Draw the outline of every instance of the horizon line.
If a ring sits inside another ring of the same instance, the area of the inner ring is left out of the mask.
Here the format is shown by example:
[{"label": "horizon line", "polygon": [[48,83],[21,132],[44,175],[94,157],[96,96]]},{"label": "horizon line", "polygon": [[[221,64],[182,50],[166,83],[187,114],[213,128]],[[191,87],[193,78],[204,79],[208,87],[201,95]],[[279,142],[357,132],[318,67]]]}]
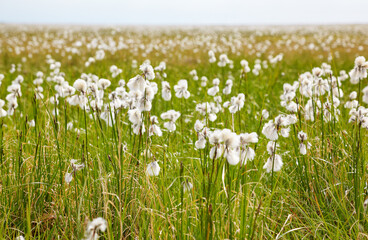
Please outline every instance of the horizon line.
[{"label": "horizon line", "polygon": [[289,26],[347,26],[368,25],[368,22],[351,22],[342,23],[344,22],[328,23],[188,23],[162,24],[156,23],[152,24],[146,23],[93,23],[61,23],[27,22],[8,22],[0,20],[0,25],[17,25],[40,26],[101,26],[112,27],[110,26],[121,27],[209,27],[246,27],[261,26],[259,27],[278,26],[282,27]]}]

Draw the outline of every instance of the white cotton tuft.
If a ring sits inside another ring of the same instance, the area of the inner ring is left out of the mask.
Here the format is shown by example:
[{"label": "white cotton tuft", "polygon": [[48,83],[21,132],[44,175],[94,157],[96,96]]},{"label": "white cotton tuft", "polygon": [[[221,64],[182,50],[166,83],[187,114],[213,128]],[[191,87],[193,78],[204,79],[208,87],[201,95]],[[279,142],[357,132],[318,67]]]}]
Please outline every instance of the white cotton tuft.
[{"label": "white cotton tuft", "polygon": [[266,171],[268,173],[272,172],[272,169],[275,173],[276,172],[280,171],[283,165],[282,159],[280,155],[276,154],[274,156],[270,156],[267,160],[267,161],[263,167]]},{"label": "white cotton tuft", "polygon": [[147,165],[146,174],[149,176],[158,176],[160,171],[160,167],[157,162],[158,161],[154,161]]}]

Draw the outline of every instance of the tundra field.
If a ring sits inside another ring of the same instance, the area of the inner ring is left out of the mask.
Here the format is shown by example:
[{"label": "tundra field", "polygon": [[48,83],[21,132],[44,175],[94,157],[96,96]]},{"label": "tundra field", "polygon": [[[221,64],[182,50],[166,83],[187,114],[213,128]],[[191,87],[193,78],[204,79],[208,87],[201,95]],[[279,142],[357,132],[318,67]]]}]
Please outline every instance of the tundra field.
[{"label": "tundra field", "polygon": [[368,239],[368,185],[367,181],[368,85],[367,75],[368,63],[368,25],[327,26],[237,27],[103,27],[0,25],[0,184],[0,239],[278,239]]}]

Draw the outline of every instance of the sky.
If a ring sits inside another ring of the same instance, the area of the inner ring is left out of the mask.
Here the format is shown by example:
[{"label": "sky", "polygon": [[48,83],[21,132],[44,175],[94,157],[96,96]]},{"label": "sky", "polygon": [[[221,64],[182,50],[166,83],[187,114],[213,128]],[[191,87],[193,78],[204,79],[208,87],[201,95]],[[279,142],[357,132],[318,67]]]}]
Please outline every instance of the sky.
[{"label": "sky", "polygon": [[121,25],[287,25],[310,24],[352,24],[356,23],[363,24],[368,23],[368,0],[0,0],[0,23],[54,24]]}]

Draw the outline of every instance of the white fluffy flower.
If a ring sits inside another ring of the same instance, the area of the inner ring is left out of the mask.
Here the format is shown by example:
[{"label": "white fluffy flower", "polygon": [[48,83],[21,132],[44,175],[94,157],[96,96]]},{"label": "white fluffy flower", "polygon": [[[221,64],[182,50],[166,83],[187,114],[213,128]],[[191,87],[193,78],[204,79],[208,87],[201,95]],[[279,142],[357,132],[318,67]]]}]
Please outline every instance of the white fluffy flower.
[{"label": "white fluffy flower", "polygon": [[353,69],[349,72],[350,77],[350,81],[352,84],[356,84],[359,83],[360,80],[367,77],[368,62],[366,62],[366,59],[362,56],[360,56],[355,59],[355,65]]},{"label": "white fluffy flower", "polygon": [[274,141],[269,141],[266,148],[267,148],[267,153],[268,151],[269,155],[271,155],[278,149],[279,145],[280,144],[276,144],[276,146]]},{"label": "white fluffy flower", "polygon": [[107,222],[103,218],[99,217],[88,223],[85,233],[85,235],[84,239],[87,240],[94,240],[99,238],[98,233],[99,231],[104,232],[106,231],[107,227]]},{"label": "white fluffy flower", "polygon": [[245,95],[242,93],[241,93],[236,96],[237,97],[232,97],[231,100],[229,108],[230,113],[234,114],[242,109],[244,106],[245,99]]},{"label": "white fluffy flower", "polygon": [[303,156],[304,155],[307,153],[307,148],[305,143],[306,143],[307,138],[307,134],[305,132],[301,131],[298,134],[298,138],[300,141],[300,152]]},{"label": "white fluffy flower", "polygon": [[263,109],[262,112],[262,118],[266,120],[266,118],[267,120],[269,116],[269,112],[265,109]]},{"label": "white fluffy flower", "polygon": [[273,170],[275,172],[280,171],[283,165],[282,159],[280,155],[276,154],[274,156],[270,156],[267,160],[267,161],[263,167],[263,169],[265,169],[267,173],[271,172]]},{"label": "white fluffy flower", "polygon": [[222,135],[223,144],[224,144],[226,148],[235,148],[239,146],[239,136],[235,133],[228,129],[223,129],[221,133]]},{"label": "white fluffy flower", "polygon": [[193,188],[193,184],[191,183],[187,180],[182,183],[183,187],[183,191],[185,192],[189,191]]},{"label": "white fluffy flower", "polygon": [[216,59],[214,51],[210,50],[208,53],[209,58],[209,62],[212,63],[213,63],[217,60]]},{"label": "white fluffy flower", "polygon": [[87,84],[85,80],[81,79],[78,79],[74,82],[73,87],[80,92],[85,93],[86,93],[87,89]]},{"label": "white fluffy flower", "polygon": [[220,67],[225,67],[226,65],[230,63],[230,61],[227,56],[226,54],[222,54],[219,56],[219,60],[218,65]]},{"label": "white fluffy flower", "polygon": [[68,184],[72,181],[73,177],[73,172],[69,173],[66,173],[65,176],[65,182]]},{"label": "white fluffy flower", "polygon": [[139,69],[141,70],[147,81],[148,80],[153,80],[155,77],[154,69],[153,68],[150,64],[146,63],[143,63],[140,67]]},{"label": "white fluffy flower", "polygon": [[231,91],[233,85],[233,81],[230,79],[228,79],[225,84],[225,88],[223,90],[223,94],[228,95],[232,92]]},{"label": "white fluffy flower", "polygon": [[157,162],[158,161],[154,161],[150,163],[147,166],[146,170],[146,174],[149,176],[158,176],[160,171],[160,167]]},{"label": "white fluffy flower", "polygon": [[243,69],[242,70],[246,73],[250,72],[249,64],[248,61],[247,61],[243,59],[243,60],[240,61],[240,65],[241,65]]},{"label": "white fluffy flower", "polygon": [[162,98],[166,101],[170,101],[172,96],[171,93],[171,89],[170,84],[166,81],[162,81]]},{"label": "white fluffy flower", "polygon": [[119,69],[116,65],[112,65],[110,68],[110,72],[111,72],[113,78],[117,77],[121,72],[122,74],[122,69]]},{"label": "white fluffy flower", "polygon": [[221,130],[216,129],[215,131],[211,132],[211,134],[209,136],[209,140],[210,144],[214,145],[218,145],[218,144],[222,143],[223,139],[222,140],[223,135],[221,131]]},{"label": "white fluffy flower", "polygon": [[239,136],[235,133],[228,129],[223,129],[221,132],[224,148],[224,156],[227,160],[230,165],[234,165],[238,164],[240,160],[239,156],[239,152],[236,150],[239,146]]},{"label": "white fluffy flower", "polygon": [[142,122],[142,115],[140,110],[138,109],[132,109],[128,111],[129,121],[133,124],[137,124],[141,122]]},{"label": "white fluffy flower", "polygon": [[270,120],[269,122],[265,124],[262,130],[262,132],[269,140],[274,141],[278,139],[277,127],[273,120]]},{"label": "white fluffy flower", "polygon": [[236,165],[238,164],[240,160],[239,153],[239,152],[235,150],[237,149],[225,149],[224,152],[224,156],[227,160],[230,165]]},{"label": "white fluffy flower", "polygon": [[7,116],[7,113],[3,108],[5,104],[5,101],[1,99],[0,100],[0,117],[4,117]]},{"label": "white fluffy flower", "polygon": [[144,78],[140,75],[137,75],[129,80],[127,84],[128,88],[132,91],[138,91],[143,92],[145,88],[146,82]]},{"label": "white fluffy flower", "polygon": [[195,142],[195,147],[198,149],[204,149],[206,145],[206,139],[202,136],[198,137],[200,138]]},{"label": "white fluffy flower", "polygon": [[104,89],[105,89],[111,85],[111,84],[110,80],[106,79],[99,79],[98,83],[98,87]]},{"label": "white fluffy flower", "polygon": [[164,123],[164,127],[170,131],[172,131],[171,132],[176,130],[176,126],[175,123],[180,116],[181,115],[180,112],[178,112],[174,110],[170,110],[166,112],[161,114],[161,118],[164,120],[168,120],[169,121]]},{"label": "white fluffy flower", "polygon": [[218,146],[215,146],[211,148],[210,153],[210,158],[213,159],[217,159],[221,157],[223,152],[223,150],[224,150],[222,145]]},{"label": "white fluffy flower", "polygon": [[243,145],[247,145],[251,143],[257,143],[258,141],[258,136],[256,132],[251,132],[253,133],[243,133],[239,135],[240,137],[240,144]]},{"label": "white fluffy flower", "polygon": [[204,127],[204,123],[202,121],[198,120],[196,120],[194,127],[194,128],[196,132],[200,132],[203,128]]},{"label": "white fluffy flower", "polygon": [[151,124],[149,128],[149,136],[151,136],[156,135],[160,137],[161,135],[162,137],[162,132],[160,128],[157,124],[158,122],[158,118],[155,116],[151,116],[150,121],[151,119]]},{"label": "white fluffy flower", "polygon": [[306,146],[304,143],[300,143],[299,147],[300,149],[300,154],[305,155],[307,153]]},{"label": "white fluffy flower", "polygon": [[289,127],[287,128],[282,128],[280,132],[281,135],[286,138],[289,137],[290,128]]},{"label": "white fluffy flower", "polygon": [[179,98],[183,98],[188,99],[190,96],[190,94],[188,90],[188,84],[187,80],[183,79],[182,79],[178,81],[177,85],[174,86],[175,94],[175,96]]},{"label": "white fluffy flower", "polygon": [[255,152],[253,148],[246,146],[245,148],[241,150],[241,154],[240,158],[243,165],[245,165],[249,159],[250,161],[254,160],[255,154]]},{"label": "white fluffy flower", "polygon": [[245,165],[248,159],[249,160],[253,160],[255,156],[255,152],[250,146],[249,148],[249,144],[258,142],[258,137],[257,133],[253,132],[254,133],[244,133],[239,135],[240,144],[241,148],[241,154],[240,158],[243,165]]}]

